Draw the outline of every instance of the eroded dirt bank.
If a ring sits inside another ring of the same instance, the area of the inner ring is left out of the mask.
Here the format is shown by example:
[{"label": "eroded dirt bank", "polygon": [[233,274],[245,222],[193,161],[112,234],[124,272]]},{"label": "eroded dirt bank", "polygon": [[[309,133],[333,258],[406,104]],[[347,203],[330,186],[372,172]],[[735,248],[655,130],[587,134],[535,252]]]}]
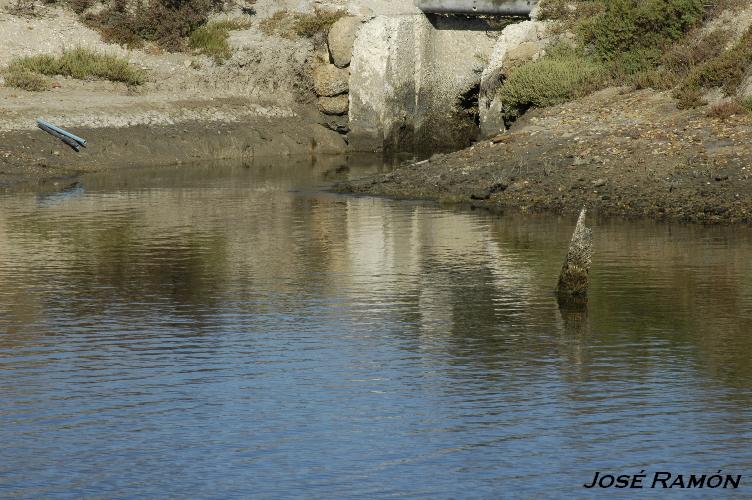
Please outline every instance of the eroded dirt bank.
[{"label": "eroded dirt bank", "polygon": [[538,211],[575,212],[584,205],[604,215],[636,216],[708,223],[749,222],[752,217],[752,125],[747,115],[723,119],[707,117],[707,109],[680,111],[668,94],[624,89],[609,89],[571,103],[530,113],[505,134],[452,154],[434,156],[431,160],[403,166],[392,173],[337,186],[338,191],[463,203],[494,209],[513,208]]},{"label": "eroded dirt bank", "polygon": [[[293,7],[292,2],[258,1],[244,11],[239,4],[216,18],[240,18],[249,24],[229,33],[230,57],[222,62],[195,51],[169,52],[150,42],[137,49],[127,49],[106,41],[63,4],[39,5],[37,15],[18,15],[7,10],[9,2],[0,0],[0,33],[7,35],[0,45],[0,190],[102,169],[220,159],[241,159],[269,155],[322,155],[343,153],[348,147],[342,135],[332,130],[328,118],[317,109],[311,74],[313,63],[325,56],[311,37],[284,37],[262,31],[261,23],[280,9]],[[100,79],[49,76],[49,89],[37,92],[6,85],[9,63],[26,56],[56,55],[72,47],[120,57],[146,74],[144,83],[135,87]],[[36,118],[45,119],[89,140],[89,147],[76,154],[64,144],[35,127]],[[314,12],[313,4],[298,5],[307,12]]]}]

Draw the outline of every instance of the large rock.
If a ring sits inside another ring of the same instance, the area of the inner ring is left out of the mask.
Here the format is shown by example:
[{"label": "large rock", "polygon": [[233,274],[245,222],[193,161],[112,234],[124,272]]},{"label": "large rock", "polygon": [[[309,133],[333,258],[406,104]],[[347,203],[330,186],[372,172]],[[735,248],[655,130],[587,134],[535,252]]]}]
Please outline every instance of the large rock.
[{"label": "large rock", "polygon": [[349,97],[346,93],[342,95],[333,97],[320,97],[318,100],[318,105],[321,112],[328,115],[343,115],[347,114],[349,107]]},{"label": "large rock", "polygon": [[347,93],[349,89],[349,71],[346,69],[341,69],[331,64],[326,64],[315,67],[313,71],[313,78],[314,88],[317,95],[323,97],[332,97]]},{"label": "large rock", "polygon": [[347,145],[342,135],[319,124],[311,124],[312,136],[310,146],[310,153],[313,155],[336,155],[344,153],[347,149]]},{"label": "large rock", "polygon": [[506,59],[504,63],[504,69],[512,68],[526,62],[538,59],[542,54],[545,49],[545,43],[539,39],[535,41],[525,42],[515,47],[509,49],[506,54]]},{"label": "large rock", "polygon": [[328,36],[328,42],[329,52],[332,60],[335,65],[340,68],[345,68],[350,64],[353,52],[353,48],[357,33],[362,24],[359,18],[347,16],[340,19],[331,27]]},{"label": "large rock", "polygon": [[547,23],[538,21],[525,21],[520,23],[509,25],[502,32],[496,43],[489,63],[482,73],[479,103],[482,136],[492,136],[505,129],[503,113],[503,104],[498,96],[498,92],[509,70],[528,60],[534,59],[542,54],[550,41],[546,35]]}]

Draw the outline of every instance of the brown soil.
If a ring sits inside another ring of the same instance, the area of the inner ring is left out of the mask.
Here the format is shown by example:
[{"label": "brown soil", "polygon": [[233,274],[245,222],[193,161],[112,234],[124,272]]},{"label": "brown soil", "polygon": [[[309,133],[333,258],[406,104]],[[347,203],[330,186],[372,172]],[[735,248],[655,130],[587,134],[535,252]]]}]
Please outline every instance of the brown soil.
[{"label": "brown soil", "polygon": [[407,165],[388,174],[338,186],[337,190],[397,197],[429,199],[495,209],[512,208],[540,211],[575,212],[586,206],[603,215],[639,216],[707,223],[749,222],[752,218],[752,122],[747,114],[724,119],[708,118],[706,109],[679,111],[669,95],[646,90],[609,89],[572,103],[529,113],[507,133],[453,154],[435,156],[427,161]]}]

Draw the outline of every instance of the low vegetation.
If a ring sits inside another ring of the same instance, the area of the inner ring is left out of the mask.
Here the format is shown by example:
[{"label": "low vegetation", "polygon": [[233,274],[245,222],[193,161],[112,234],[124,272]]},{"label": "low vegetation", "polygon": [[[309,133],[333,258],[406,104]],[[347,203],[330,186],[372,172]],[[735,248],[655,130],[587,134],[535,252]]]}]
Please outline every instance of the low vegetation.
[{"label": "low vegetation", "polygon": [[736,99],[722,101],[710,107],[707,114],[708,117],[724,120],[739,116],[746,116],[750,114],[750,101],[743,101]]},{"label": "low vegetation", "polygon": [[680,107],[691,107],[704,104],[702,97],[707,89],[721,87],[728,96],[736,92],[752,59],[752,31],[729,49],[731,34],[724,32],[704,33],[700,28],[701,24],[725,8],[745,7],[746,3],[739,0],[719,0],[715,2],[700,0],[542,0],[541,17],[554,22],[552,30],[554,34],[570,33],[567,39],[570,51],[552,50],[541,60],[528,63],[512,70],[501,90],[509,106],[505,111],[511,120],[529,107],[556,104],[611,85],[630,84],[637,88],[672,89]]},{"label": "low vegetation", "polygon": [[9,70],[5,76],[5,86],[12,87],[32,92],[38,92],[46,90],[50,88],[50,83],[46,77],[28,70],[19,69],[17,70]]},{"label": "low vegetation", "polygon": [[686,74],[677,88],[674,92],[674,96],[678,99],[680,107],[691,107],[704,104],[701,97],[704,89],[721,88],[726,96],[730,96],[734,94],[743,81],[749,65],[752,60],[752,31],[749,31],[735,44],[729,50],[721,50],[711,56],[687,66],[684,70]]},{"label": "low vegetation", "polygon": [[232,56],[229,41],[230,31],[249,28],[250,26],[250,21],[245,19],[228,19],[230,20],[212,21],[192,32],[189,38],[189,44],[190,48],[197,52],[212,57],[218,64]]},{"label": "low vegetation", "polygon": [[522,66],[511,74],[501,89],[502,99],[508,111],[508,119],[514,120],[522,113],[532,107],[545,107],[563,103],[585,94],[601,80],[603,67],[591,59],[583,57],[571,49],[561,48],[550,52],[549,56]]},{"label": "low vegetation", "polygon": [[132,65],[126,60],[113,55],[103,54],[84,48],[77,48],[64,51],[60,56],[42,55],[19,58],[12,61],[7,70],[5,79],[6,85],[33,91],[40,91],[50,88],[50,81],[45,77],[54,76],[66,76],[78,79],[98,79],[124,83],[130,86],[137,86],[145,83],[145,73]]},{"label": "low vegetation", "polygon": [[259,28],[267,35],[274,35],[289,39],[302,38],[310,38],[315,36],[320,33],[327,33],[333,24],[347,13],[343,11],[335,11],[316,8],[314,13],[309,13],[291,12],[287,10],[278,11],[272,16],[262,21]]},{"label": "low vegetation", "polygon": [[105,40],[132,48],[139,47],[145,42],[152,42],[167,50],[174,51],[186,50],[188,37],[207,22],[211,14],[220,11],[223,5],[223,0],[158,0],[135,4],[127,0],[113,0],[107,8],[97,13],[85,13],[91,0],[76,0],[79,4],[77,10],[82,13],[85,23],[100,32]]},{"label": "low vegetation", "polygon": [[[46,7],[53,4],[66,6],[75,12],[86,25],[100,33],[105,41],[131,48],[139,48],[148,42],[151,48],[170,51],[182,51],[193,48],[219,59],[225,59],[230,49],[226,43],[229,30],[247,28],[250,24],[250,16],[256,12],[252,7],[243,7],[244,19],[210,22],[210,16],[222,12],[233,1],[217,0],[12,0],[4,10],[14,15],[25,17],[38,17],[44,15]],[[246,5],[253,5],[256,0],[246,0]]]}]

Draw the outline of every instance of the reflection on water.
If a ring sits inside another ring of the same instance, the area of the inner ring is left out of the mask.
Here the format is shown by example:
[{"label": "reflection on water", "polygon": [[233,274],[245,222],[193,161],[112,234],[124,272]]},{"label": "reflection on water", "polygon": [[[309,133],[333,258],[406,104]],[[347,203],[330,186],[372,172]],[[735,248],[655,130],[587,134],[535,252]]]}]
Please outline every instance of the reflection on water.
[{"label": "reflection on water", "polygon": [[275,497],[304,492],[311,496],[380,497],[384,496],[481,497],[582,494],[581,486],[598,470],[637,474],[641,469],[696,473],[752,473],[752,232],[747,228],[713,228],[605,221],[596,224],[593,286],[588,309],[559,309],[552,291],[574,222],[571,217],[505,215],[456,211],[425,204],[331,195],[319,189],[339,177],[361,175],[377,167],[276,162],[265,165],[179,167],[94,176],[50,194],[21,193],[0,198],[0,496],[110,496]]}]

